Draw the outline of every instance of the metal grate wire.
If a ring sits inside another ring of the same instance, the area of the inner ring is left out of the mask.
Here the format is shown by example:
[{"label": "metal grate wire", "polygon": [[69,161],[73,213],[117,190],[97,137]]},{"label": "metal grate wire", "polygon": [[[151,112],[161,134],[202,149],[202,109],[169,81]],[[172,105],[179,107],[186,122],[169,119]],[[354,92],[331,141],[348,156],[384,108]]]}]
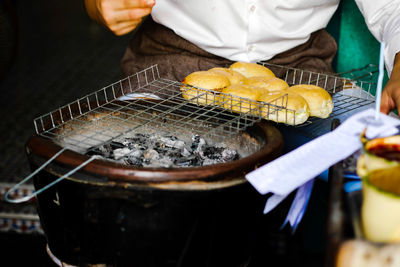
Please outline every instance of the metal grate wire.
[{"label": "metal grate wire", "polygon": [[[295,121],[288,121],[290,112],[295,112],[286,108],[287,94],[269,103],[261,102],[185,85],[179,82],[161,78],[157,66],[155,65],[103,88],[35,119],[34,123],[37,134],[47,138],[68,140],[65,145],[76,151],[83,152],[89,148],[101,146],[129,133],[144,130],[153,127],[163,128],[166,124],[169,131],[196,131],[201,134],[218,138],[224,138],[240,132],[263,118],[271,118],[284,115],[287,124],[295,124]],[[290,85],[299,84],[312,84],[322,87],[332,95],[334,100],[334,109],[331,115],[333,117],[374,102],[371,92],[376,87],[375,83],[354,80],[338,76],[319,73],[264,63],[260,63],[270,69]],[[304,125],[317,122],[318,118],[310,118]],[[183,98],[182,91],[189,100]]]}]

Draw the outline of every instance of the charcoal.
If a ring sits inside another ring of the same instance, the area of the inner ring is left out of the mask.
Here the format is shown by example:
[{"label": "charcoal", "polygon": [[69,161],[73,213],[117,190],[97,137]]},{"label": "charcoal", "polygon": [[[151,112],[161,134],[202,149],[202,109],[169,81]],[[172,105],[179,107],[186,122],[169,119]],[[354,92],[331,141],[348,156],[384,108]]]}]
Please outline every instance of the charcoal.
[{"label": "charcoal", "polygon": [[184,147],[181,151],[181,154],[179,154],[183,157],[188,157],[190,154],[191,156],[191,152],[190,152],[185,148]]},{"label": "charcoal", "polygon": [[139,158],[143,156],[143,151],[138,149],[131,149],[131,151],[129,153],[129,157],[134,157]]},{"label": "charcoal", "polygon": [[193,151],[196,150],[200,142],[200,137],[199,135],[195,135],[192,137],[192,141],[191,148]]},{"label": "charcoal", "polygon": [[[168,157],[173,158],[178,158],[182,156],[182,150],[180,149],[174,148],[170,148],[165,155]],[[189,154],[190,156],[190,153]]]},{"label": "charcoal", "polygon": [[141,158],[131,157],[127,157],[129,158],[125,158],[124,161],[127,165],[131,165],[137,167],[142,167],[143,165],[143,160]]},{"label": "charcoal", "polygon": [[199,166],[203,165],[202,164],[202,161],[199,157],[195,155],[191,155],[191,156],[184,158],[179,158],[174,161],[174,164],[181,167]]},{"label": "charcoal", "polygon": [[145,159],[149,159],[151,162],[151,160],[155,160],[160,158],[159,155],[159,154],[156,150],[152,149],[149,149],[144,152],[143,156]]},{"label": "charcoal", "polygon": [[211,159],[207,158],[203,160],[202,165],[203,166],[213,165],[214,164],[221,163],[221,161],[217,159]]},{"label": "charcoal", "polygon": [[153,162],[152,160],[148,166],[151,167],[161,167],[168,168],[172,167],[174,163],[173,162],[170,158],[162,158],[158,160]]},{"label": "charcoal", "polygon": [[113,150],[110,145],[106,144],[108,145],[101,146],[96,148],[92,148],[85,154],[89,156],[96,155],[100,155],[106,158],[112,158],[113,156]]},{"label": "charcoal", "polygon": [[148,149],[148,146],[144,145],[139,145],[138,149],[139,147],[139,151],[140,150],[144,151]]},{"label": "charcoal", "polygon": [[185,146],[185,143],[182,141],[177,139],[177,138],[173,136],[171,137],[161,137],[160,140],[165,146],[170,147],[181,149]]},{"label": "charcoal", "polygon": [[158,146],[157,148],[156,146],[152,148],[159,153],[161,155],[166,155],[169,151],[169,149],[167,148]]},{"label": "charcoal", "polygon": [[123,148],[125,147],[125,145],[119,142],[111,141],[113,142],[110,142],[109,146],[110,144],[110,146],[113,150]]},{"label": "charcoal", "polygon": [[204,149],[203,153],[204,157],[211,159],[220,159],[222,158],[222,154],[221,154],[224,149],[225,148],[220,147],[206,146]]},{"label": "charcoal", "polygon": [[175,136],[169,135],[168,135],[166,136],[165,137],[165,138],[169,138],[170,140],[175,141],[179,139]]},{"label": "charcoal", "polygon": [[125,147],[124,148],[120,148],[116,149],[113,151],[114,157],[114,159],[118,160],[125,157],[126,156],[130,154],[131,150],[129,148]]},{"label": "charcoal", "polygon": [[239,155],[236,150],[229,148],[224,148],[224,149],[221,154],[222,158],[224,162],[227,162],[239,159]]},{"label": "charcoal", "polygon": [[226,162],[238,159],[239,155],[236,150],[219,145],[213,145],[207,144],[205,140],[197,134],[193,135],[191,139],[191,143],[187,144],[173,135],[160,136],[158,135],[141,134],[137,133],[133,137],[125,138],[121,138],[99,147],[89,149],[86,155],[101,155],[106,158],[118,160],[128,165],[139,167],[162,167],[169,168],[175,165],[179,167],[202,166]]}]

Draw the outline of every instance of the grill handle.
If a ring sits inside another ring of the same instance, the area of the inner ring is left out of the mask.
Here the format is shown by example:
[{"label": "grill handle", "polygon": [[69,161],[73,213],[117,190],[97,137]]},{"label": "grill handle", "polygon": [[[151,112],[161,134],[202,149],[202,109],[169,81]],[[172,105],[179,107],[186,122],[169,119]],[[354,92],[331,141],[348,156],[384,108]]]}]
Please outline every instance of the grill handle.
[{"label": "grill handle", "polygon": [[29,181],[35,175],[50,163],[62,153],[67,149],[63,148],[32,173],[25,178],[20,182],[15,185],[4,194],[4,198],[7,202],[14,203],[20,203],[28,201],[42,192],[74,173],[94,160],[102,157],[98,155],[93,155],[87,160],[72,170],[50,183],[36,191],[31,194],[16,199],[9,196],[22,185]]}]

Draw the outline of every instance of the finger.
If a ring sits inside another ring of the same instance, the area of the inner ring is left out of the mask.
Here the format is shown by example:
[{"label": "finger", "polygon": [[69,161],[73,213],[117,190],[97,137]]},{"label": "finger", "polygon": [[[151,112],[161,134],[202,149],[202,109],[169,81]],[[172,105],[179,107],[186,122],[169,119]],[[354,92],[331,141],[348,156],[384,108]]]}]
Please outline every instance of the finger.
[{"label": "finger", "polygon": [[112,1],[114,6],[114,9],[120,9],[139,8],[150,8],[154,6],[155,4],[155,0],[125,0],[121,1]]},{"label": "finger", "polygon": [[109,16],[105,14],[104,19],[108,25],[111,25],[127,21],[134,21],[140,19],[145,16],[149,15],[151,12],[151,8],[137,8],[133,9],[130,9],[118,10],[114,12]]},{"label": "finger", "polygon": [[382,113],[387,114],[394,108],[394,104],[392,99],[388,93],[388,90],[383,90],[381,97],[380,110]]},{"label": "finger", "polygon": [[140,19],[133,21],[127,21],[118,23],[110,26],[109,28],[114,34],[118,35],[122,35],[127,33],[134,29],[142,20]]},{"label": "finger", "polygon": [[[396,97],[395,95],[394,103],[395,101],[393,109],[396,108],[397,108],[397,112],[400,112],[400,88],[397,92]],[[399,114],[400,116],[400,113],[398,113]]]},{"label": "finger", "polygon": [[137,27],[135,26],[128,26],[130,27],[126,27],[121,29],[114,33],[115,35],[119,36],[124,35],[132,31]]}]

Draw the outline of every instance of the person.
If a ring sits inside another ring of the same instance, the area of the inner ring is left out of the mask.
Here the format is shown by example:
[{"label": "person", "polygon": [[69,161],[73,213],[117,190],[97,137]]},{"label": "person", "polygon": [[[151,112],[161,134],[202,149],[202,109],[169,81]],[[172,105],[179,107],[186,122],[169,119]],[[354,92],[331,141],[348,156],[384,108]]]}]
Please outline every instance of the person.
[{"label": "person", "polygon": [[[336,41],[324,30],[339,4],[339,0],[305,1],[296,0],[292,1],[275,0],[271,1],[205,1],[187,0],[183,1],[169,0],[158,1],[152,0],[85,0],[85,6],[90,17],[103,25],[117,35],[122,35],[135,31],[134,36],[121,61],[122,70],[128,75],[134,73],[157,63],[163,77],[180,80],[190,72],[218,66],[226,66],[234,61],[257,62],[261,61],[326,73],[333,72],[331,64],[337,49]],[[382,92],[381,105],[381,112],[388,113],[397,108],[400,112],[400,15],[400,0],[386,0],[378,1],[368,0],[355,0],[365,20],[369,29],[376,39],[386,44],[385,55],[386,68],[390,77]]]}]

